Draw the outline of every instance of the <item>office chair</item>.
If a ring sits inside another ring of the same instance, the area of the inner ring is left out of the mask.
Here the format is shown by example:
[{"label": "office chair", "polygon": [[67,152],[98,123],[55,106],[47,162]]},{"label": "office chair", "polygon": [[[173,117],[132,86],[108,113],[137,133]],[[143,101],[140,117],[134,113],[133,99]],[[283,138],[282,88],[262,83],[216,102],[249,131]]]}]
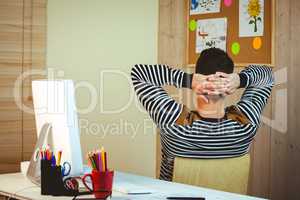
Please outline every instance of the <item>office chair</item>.
[{"label": "office chair", "polygon": [[240,157],[231,158],[215,159],[194,159],[188,158],[176,157],[174,162],[173,181],[174,182],[182,183],[214,189],[230,192],[242,194],[247,194],[248,180],[249,176],[250,164],[250,158],[249,153],[245,155]]}]

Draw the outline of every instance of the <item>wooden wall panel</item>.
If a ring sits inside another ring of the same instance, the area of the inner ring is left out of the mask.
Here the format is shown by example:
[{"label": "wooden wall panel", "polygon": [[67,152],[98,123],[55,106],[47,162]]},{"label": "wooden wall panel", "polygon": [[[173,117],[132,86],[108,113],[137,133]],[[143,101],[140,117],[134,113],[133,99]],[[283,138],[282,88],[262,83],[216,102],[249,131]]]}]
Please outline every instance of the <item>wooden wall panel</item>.
[{"label": "wooden wall panel", "polygon": [[30,159],[36,139],[35,124],[33,113],[23,112],[24,106],[32,107],[31,81],[42,76],[31,76],[21,81],[17,87],[20,98],[15,99],[14,90],[17,79],[25,72],[32,69],[45,69],[46,51],[46,0],[2,0],[0,3],[0,128],[0,173],[18,171],[20,161]]},{"label": "wooden wall panel", "polygon": [[[185,26],[186,22],[186,18],[181,16],[186,16],[186,10],[184,9],[185,3],[183,0],[159,0],[159,14],[158,53],[158,62],[168,64],[172,66],[177,67],[184,66],[185,62],[185,56],[186,50],[185,46],[186,38],[186,31]],[[157,178],[159,175],[160,164],[161,154],[160,141],[159,134],[157,134],[156,145],[156,152],[157,157],[156,164],[156,172]],[[169,93],[175,96],[179,97],[177,90],[174,90],[174,88],[168,87],[167,89]]]},{"label": "wooden wall panel", "polygon": [[[300,72],[300,37],[299,39],[300,31],[300,0],[291,0],[291,22],[290,31],[291,37],[290,39],[291,43],[290,66],[288,66],[289,70],[288,79],[288,136],[288,152],[287,150],[289,164],[287,166],[288,175],[287,178],[288,182],[287,193],[287,199],[299,199],[300,197],[299,191],[300,185],[300,136],[299,132],[300,128],[299,118],[300,114],[300,105],[299,101],[300,97],[300,86],[299,82]],[[278,56],[280,53],[280,48],[278,51]]]},{"label": "wooden wall panel", "polygon": [[22,67],[23,33],[22,29],[23,21],[23,2],[19,0],[11,0],[9,1],[0,1],[0,75],[0,125],[1,129],[0,134],[0,173],[15,171],[19,169],[19,163],[22,158],[22,112],[18,108],[14,101],[13,88],[15,80],[22,71]]},{"label": "wooden wall panel", "polygon": [[[31,95],[31,76],[26,78],[22,82],[22,87],[20,88],[22,92],[22,104],[23,102],[22,110],[23,108],[22,117],[23,121],[22,128],[22,145],[23,149],[22,154],[22,160],[30,160],[30,152],[33,147],[34,141],[35,141],[34,134],[31,133],[32,123],[32,117],[33,115],[24,111],[25,106],[31,108],[32,103],[29,98]],[[31,70],[32,66],[32,53],[34,50],[32,45],[33,43],[33,36],[34,26],[33,22],[34,18],[33,13],[36,10],[33,6],[33,0],[24,0],[24,38],[23,61],[23,73]]]},{"label": "wooden wall panel", "polygon": [[164,0],[159,2],[159,21],[158,54],[158,61],[162,63],[168,63],[169,65],[180,66],[184,66],[185,62],[186,50],[184,42],[186,41],[186,31],[185,26],[186,22],[186,18],[181,16],[186,15],[186,11],[187,10],[183,9],[185,5],[183,0]]},{"label": "wooden wall panel", "polygon": [[[271,199],[279,200],[284,199],[295,200],[300,198],[299,192],[300,184],[300,137],[299,133],[300,127],[299,118],[300,112],[299,97],[300,86],[299,88],[300,64],[300,60],[299,56],[300,50],[300,42],[299,38],[300,30],[300,23],[299,19],[300,15],[300,1],[294,0],[281,1],[277,0],[276,31],[277,34],[276,39],[277,43],[276,50],[276,55],[277,69],[287,69],[287,82],[276,86],[273,92],[273,97],[281,91],[287,89],[287,105],[281,104],[279,103],[280,106],[287,106],[287,132],[282,132],[272,128],[271,147]],[[274,98],[272,107],[273,111],[273,118],[283,113],[277,112],[278,108],[276,105],[280,99]]]},{"label": "wooden wall panel", "polygon": [[[25,34],[27,43],[24,49],[24,63],[23,72],[34,70],[41,70],[45,69],[46,61],[46,14],[47,0],[25,0]],[[29,160],[33,151],[37,135],[36,134],[35,121],[34,114],[24,111],[23,114],[23,160]],[[23,81],[23,86],[22,90],[23,96],[23,104],[27,107],[33,109],[32,94],[31,81],[35,79],[41,78],[45,77],[41,74],[39,75],[32,75],[27,78]]]},{"label": "wooden wall panel", "polygon": [[[287,173],[287,144],[287,135],[275,130],[271,130],[271,141],[271,181],[270,179],[271,185],[270,192],[272,199],[286,199],[287,193],[287,189],[288,185],[286,181]],[[276,43],[276,49],[281,49],[276,54],[276,62],[277,64],[276,69],[278,70],[285,67],[290,67],[290,60],[291,48],[290,34],[287,33],[291,26],[290,19],[290,1],[280,1],[278,0],[276,8]],[[276,112],[276,107],[277,99],[273,98],[272,106],[274,111],[273,115],[274,119],[277,114]],[[278,86],[275,86],[273,90],[273,96],[276,95],[277,89],[278,91]],[[282,56],[278,55],[279,52],[281,52]]]}]

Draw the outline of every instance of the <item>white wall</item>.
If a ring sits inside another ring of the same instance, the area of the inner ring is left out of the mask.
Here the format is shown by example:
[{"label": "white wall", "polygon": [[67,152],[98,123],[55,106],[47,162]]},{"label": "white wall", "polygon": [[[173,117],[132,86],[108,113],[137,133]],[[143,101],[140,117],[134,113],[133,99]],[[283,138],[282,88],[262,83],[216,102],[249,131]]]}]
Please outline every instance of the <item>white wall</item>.
[{"label": "white wall", "polygon": [[[73,79],[78,84],[84,83],[90,85],[98,95],[91,97],[88,89],[82,87],[77,90],[76,99],[79,108],[86,108],[92,101],[96,99],[96,107],[86,114],[80,112],[81,134],[81,142],[84,153],[98,147],[104,146],[109,154],[109,167],[119,170],[150,176],[155,176],[155,131],[154,126],[147,114],[139,110],[136,101],[129,101],[130,95],[134,95],[130,82],[128,82],[131,66],[136,63],[157,63],[158,4],[158,0],[55,0],[48,0],[47,61],[48,68],[55,69],[54,74],[59,78]],[[102,111],[115,110],[122,107],[129,102],[129,106],[125,110],[115,113],[105,113]],[[105,70],[112,70],[119,74],[104,73]],[[63,77],[59,71],[65,72]],[[105,74],[102,78],[101,73]]]}]

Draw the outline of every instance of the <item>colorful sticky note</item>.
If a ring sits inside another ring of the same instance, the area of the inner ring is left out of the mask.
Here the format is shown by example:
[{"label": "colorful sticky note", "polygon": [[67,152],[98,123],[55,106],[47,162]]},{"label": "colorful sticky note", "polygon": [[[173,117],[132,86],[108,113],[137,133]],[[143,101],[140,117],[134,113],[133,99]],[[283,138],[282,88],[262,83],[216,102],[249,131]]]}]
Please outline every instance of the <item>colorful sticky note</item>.
[{"label": "colorful sticky note", "polygon": [[191,21],[190,19],[189,26],[190,31],[195,31],[197,27],[197,23],[196,20],[192,19]]},{"label": "colorful sticky note", "polygon": [[224,0],[224,5],[227,7],[231,6],[232,2],[232,0]]},{"label": "colorful sticky note", "polygon": [[231,46],[231,51],[233,55],[238,55],[240,51],[240,44],[238,42],[234,42]]},{"label": "colorful sticky note", "polygon": [[253,44],[252,44],[254,49],[257,50],[261,48],[262,44],[262,42],[261,37],[255,37],[253,40]]}]

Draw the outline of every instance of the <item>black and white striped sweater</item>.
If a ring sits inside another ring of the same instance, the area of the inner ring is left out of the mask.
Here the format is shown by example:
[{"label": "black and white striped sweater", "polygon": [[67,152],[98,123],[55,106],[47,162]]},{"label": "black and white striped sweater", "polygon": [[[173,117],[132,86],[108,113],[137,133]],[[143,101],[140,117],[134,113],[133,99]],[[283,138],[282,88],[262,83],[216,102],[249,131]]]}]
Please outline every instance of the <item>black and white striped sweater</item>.
[{"label": "black and white striped sweater", "polygon": [[235,106],[250,122],[245,124],[229,118],[214,121],[203,119],[198,119],[189,124],[179,125],[176,121],[184,110],[184,105],[178,103],[168,95],[162,86],[167,85],[172,85],[178,88],[186,87],[190,87],[191,75],[186,73],[182,70],[171,68],[165,65],[144,65],[140,64],[133,67],[131,73],[132,80],[134,88],[139,100],[148,112],[150,116],[161,130],[162,160],[160,174],[160,179],[167,180],[172,180],[174,156],[197,158],[220,158],[241,156],[247,153],[260,123],[260,116],[265,105],[270,95],[274,80],[271,68],[264,66],[250,65],[239,74],[241,79],[241,85],[246,88],[240,100]]}]

